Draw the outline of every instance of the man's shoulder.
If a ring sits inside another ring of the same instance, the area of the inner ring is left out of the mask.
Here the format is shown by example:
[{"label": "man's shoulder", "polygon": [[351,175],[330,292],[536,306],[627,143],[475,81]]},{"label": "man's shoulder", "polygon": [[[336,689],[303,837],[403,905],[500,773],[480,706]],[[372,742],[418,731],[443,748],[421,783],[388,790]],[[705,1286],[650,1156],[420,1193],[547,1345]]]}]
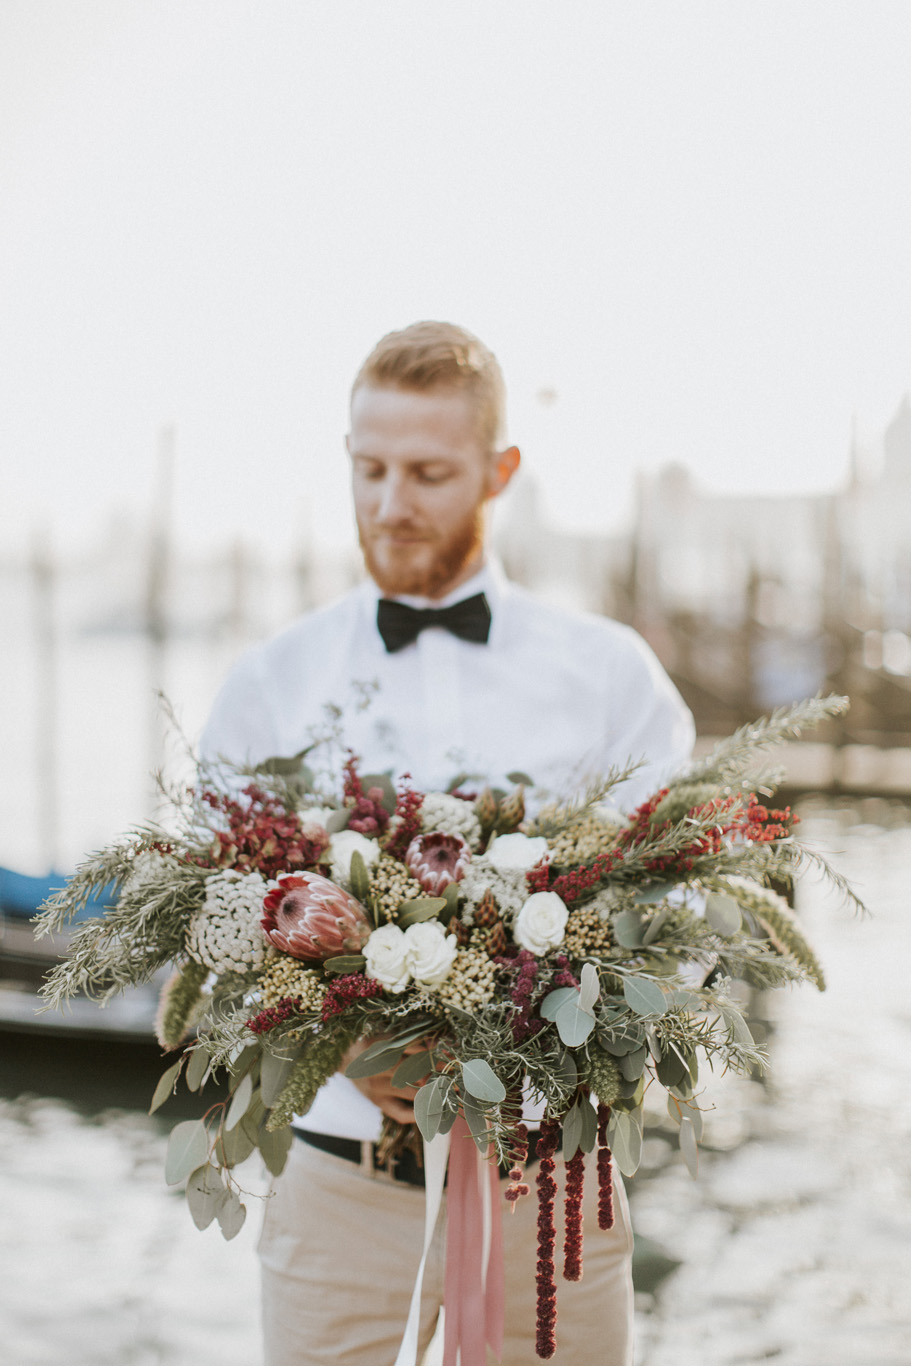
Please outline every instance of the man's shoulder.
[{"label": "man's shoulder", "polygon": [[513,582],[509,582],[505,600],[508,604],[511,629],[542,637],[557,646],[588,652],[626,655],[651,654],[650,647],[634,628],[607,616],[550,601]]}]

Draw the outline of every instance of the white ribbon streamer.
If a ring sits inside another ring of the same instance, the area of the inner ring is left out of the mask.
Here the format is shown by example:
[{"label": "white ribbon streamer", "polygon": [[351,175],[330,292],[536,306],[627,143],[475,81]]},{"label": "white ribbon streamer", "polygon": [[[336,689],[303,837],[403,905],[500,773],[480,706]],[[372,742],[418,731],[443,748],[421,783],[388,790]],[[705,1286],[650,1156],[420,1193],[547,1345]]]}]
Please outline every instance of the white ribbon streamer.
[{"label": "white ribbon streamer", "polygon": [[437,1134],[430,1142],[424,1142],[425,1202],[425,1227],[423,1251],[412,1296],[408,1319],[402,1342],[394,1366],[416,1366],[419,1340],[421,1293],[426,1263],[441,1205],[450,1146],[450,1134]]}]

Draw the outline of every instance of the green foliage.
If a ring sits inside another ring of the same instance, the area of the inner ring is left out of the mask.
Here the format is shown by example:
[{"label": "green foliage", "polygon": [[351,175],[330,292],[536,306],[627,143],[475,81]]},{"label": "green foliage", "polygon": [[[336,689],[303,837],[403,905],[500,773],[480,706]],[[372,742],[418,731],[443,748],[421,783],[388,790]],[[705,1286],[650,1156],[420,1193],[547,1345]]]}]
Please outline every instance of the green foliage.
[{"label": "green foliage", "polygon": [[156,1032],[159,1043],[166,1050],[176,1049],[184,1041],[193,1016],[202,996],[202,989],[208,974],[208,969],[189,959],[182,968],[175,972],[163,988],[156,1023]]},{"label": "green foliage", "polygon": [[357,1030],[352,1031],[338,1025],[321,1035],[314,1035],[307,1041],[291,1069],[288,1079],[277,1098],[267,1121],[267,1129],[273,1132],[286,1126],[295,1114],[303,1115],[310,1109],[318,1091],[333,1073],[339,1069],[344,1054],[357,1037]]}]

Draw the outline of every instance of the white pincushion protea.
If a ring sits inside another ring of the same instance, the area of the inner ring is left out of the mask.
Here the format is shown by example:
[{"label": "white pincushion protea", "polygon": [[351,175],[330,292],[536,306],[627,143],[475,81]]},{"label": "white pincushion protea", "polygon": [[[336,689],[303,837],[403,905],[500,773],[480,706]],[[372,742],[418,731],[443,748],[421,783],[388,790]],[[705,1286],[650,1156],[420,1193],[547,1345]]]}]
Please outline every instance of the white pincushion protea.
[{"label": "white pincushion protea", "polygon": [[194,960],[218,974],[258,971],[264,968],[272,953],[261,926],[264,896],[276,883],[267,881],[258,873],[241,874],[229,869],[213,875],[207,880],[205,902],[190,926],[187,939],[187,951]]},{"label": "white pincushion protea", "polygon": [[447,793],[432,792],[425,795],[420,810],[422,832],[428,833],[437,831],[460,835],[472,849],[476,848],[480,840],[481,828],[472,803]]}]

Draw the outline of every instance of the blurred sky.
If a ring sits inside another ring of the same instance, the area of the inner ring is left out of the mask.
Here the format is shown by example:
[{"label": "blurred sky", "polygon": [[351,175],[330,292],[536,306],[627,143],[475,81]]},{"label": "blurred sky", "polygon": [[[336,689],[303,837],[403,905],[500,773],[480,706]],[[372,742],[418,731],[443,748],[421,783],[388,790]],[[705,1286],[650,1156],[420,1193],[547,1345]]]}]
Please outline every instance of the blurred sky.
[{"label": "blurred sky", "polygon": [[574,527],[612,529],[630,509],[636,470],[678,459],[723,490],[828,488],[845,476],[853,415],[863,436],[879,432],[911,385],[911,10],[905,0],[621,3],[610,0],[463,0],[447,5],[420,0],[2,0],[0,21],[0,555],[25,546],[32,527],[47,522],[60,546],[87,545],[112,518],[144,517],[161,424],[177,426],[176,517],[188,548],[240,533],[278,553],[308,533],[331,542],[350,536],[343,441],[349,378],[379,334],[420,317],[448,317],[475,329],[498,352],[509,382],[512,432],[540,480],[553,518]]}]

